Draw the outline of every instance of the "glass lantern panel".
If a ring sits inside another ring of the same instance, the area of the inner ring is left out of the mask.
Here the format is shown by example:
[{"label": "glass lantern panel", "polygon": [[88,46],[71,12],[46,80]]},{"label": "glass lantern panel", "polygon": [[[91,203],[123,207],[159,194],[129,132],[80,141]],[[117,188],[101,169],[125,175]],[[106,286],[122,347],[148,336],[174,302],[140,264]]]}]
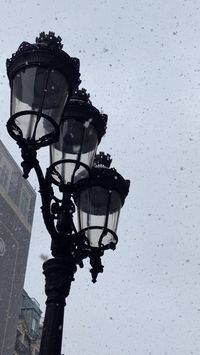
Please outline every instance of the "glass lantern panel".
[{"label": "glass lantern panel", "polygon": [[[15,121],[16,126],[22,131],[23,137],[23,138],[27,139],[28,138],[38,140],[42,137],[54,131],[54,127],[51,123],[51,122],[46,119],[42,117],[38,121],[38,116],[33,114],[29,114],[27,115],[23,115],[16,118]],[[17,128],[14,131],[15,134],[18,135]]]},{"label": "glass lantern panel", "polygon": [[94,228],[86,230],[86,236],[88,240],[91,247],[99,247],[99,242],[103,232],[104,233],[101,243],[105,246],[111,243],[116,243],[114,236],[108,231],[106,231],[106,227],[115,233],[116,233],[118,224],[120,210],[122,205],[120,195],[115,191],[111,191],[99,186],[95,186],[93,187],[82,191],[79,198],[78,203],[78,216],[79,230],[86,229],[90,227]]},{"label": "glass lantern panel", "polygon": [[[61,161],[56,167],[56,171],[61,175],[62,183],[66,183],[70,182],[74,183],[83,178],[88,177],[88,172],[86,168],[82,165],[77,164],[80,162],[90,168],[92,166],[94,159],[98,143],[98,139],[97,132],[93,125],[73,119],[67,119],[61,124],[60,131],[60,138],[58,142],[50,146],[50,158],[51,164],[56,162]],[[71,162],[62,162],[62,160],[71,160]]]},{"label": "glass lantern panel", "polygon": [[[68,83],[64,76],[59,72],[57,70],[37,67],[27,67],[16,74],[13,80],[11,100],[11,114],[29,110],[41,113],[39,115],[29,114],[22,114],[14,121],[21,128],[24,138],[33,138],[30,134],[35,131],[37,137],[50,133],[53,129],[53,125],[41,115],[46,114],[59,125],[61,117],[68,95]],[[37,123],[41,120],[40,124]],[[38,128],[38,132],[36,132]]]}]

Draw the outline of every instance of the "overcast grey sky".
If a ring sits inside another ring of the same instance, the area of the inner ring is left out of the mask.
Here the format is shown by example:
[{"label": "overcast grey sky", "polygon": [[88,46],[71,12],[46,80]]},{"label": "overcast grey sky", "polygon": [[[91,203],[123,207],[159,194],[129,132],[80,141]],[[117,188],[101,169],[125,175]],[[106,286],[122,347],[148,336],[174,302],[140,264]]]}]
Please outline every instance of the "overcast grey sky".
[{"label": "overcast grey sky", "polygon": [[[0,1],[0,73],[1,139],[20,164],[20,152],[7,133],[5,126],[9,113],[9,91],[5,68],[5,61],[24,39],[33,43],[39,32],[52,30],[62,37],[65,50],[72,56],[80,57],[82,84],[90,92],[92,103],[109,115],[108,130],[99,147],[113,156],[113,165],[126,178],[131,179],[131,190],[122,212],[118,231],[119,241],[116,252],[107,252],[103,261],[105,267],[95,286],[90,282],[89,265],[77,273],[66,308],[63,353],[73,355],[199,355],[200,349],[200,161],[200,7],[199,0],[130,0],[126,1],[64,0]],[[25,287],[28,293],[39,301],[43,310],[45,301],[41,254],[49,255],[49,239],[40,214],[40,199],[38,195]],[[31,174],[30,182],[38,190],[36,178]],[[43,152],[40,157],[44,160],[48,152]]]}]

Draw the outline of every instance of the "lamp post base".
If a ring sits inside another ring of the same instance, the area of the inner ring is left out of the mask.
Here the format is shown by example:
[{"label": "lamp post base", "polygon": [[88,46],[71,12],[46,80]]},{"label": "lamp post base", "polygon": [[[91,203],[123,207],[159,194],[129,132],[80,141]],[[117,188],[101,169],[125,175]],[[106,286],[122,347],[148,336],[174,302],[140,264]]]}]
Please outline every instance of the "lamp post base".
[{"label": "lamp post base", "polygon": [[72,280],[75,272],[76,272],[76,266],[72,259],[66,258],[57,257],[48,260],[43,264],[43,268],[46,281],[45,288],[45,292],[47,296],[46,305],[46,309],[42,335],[39,355],[60,355],[61,353],[63,326],[64,315],[65,299],[69,294]]}]

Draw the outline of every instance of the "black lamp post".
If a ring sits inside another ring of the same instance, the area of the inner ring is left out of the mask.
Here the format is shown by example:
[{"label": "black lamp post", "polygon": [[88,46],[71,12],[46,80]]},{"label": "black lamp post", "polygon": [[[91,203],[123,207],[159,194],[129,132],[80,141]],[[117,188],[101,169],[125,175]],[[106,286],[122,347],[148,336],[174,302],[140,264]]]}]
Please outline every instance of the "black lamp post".
[{"label": "black lamp post", "polygon": [[[7,63],[7,70],[11,88],[11,116],[7,124],[8,133],[15,139],[21,150],[23,160],[22,165],[25,179],[27,178],[31,169],[35,170],[39,182],[42,205],[43,218],[52,241],[51,248],[53,258],[45,262],[43,267],[46,280],[45,291],[47,296],[45,317],[40,349],[40,355],[61,355],[62,334],[65,300],[69,293],[77,266],[83,267],[83,259],[89,257],[91,265],[92,281],[96,282],[97,274],[103,271],[101,257],[106,249],[115,249],[117,238],[116,232],[120,210],[128,193],[130,181],[126,180],[114,169],[109,168],[111,161],[110,156],[103,153],[96,155],[97,147],[106,131],[107,116],[99,112],[92,104],[85,89],[78,90],[79,81],[79,60],[71,57],[62,50],[61,37],[55,37],[53,31],[48,34],[41,33],[34,44],[23,42],[17,51]],[[44,175],[37,159],[37,150],[46,145],[50,145],[50,166]],[[72,218],[77,206],[78,224],[77,229]],[[59,187],[59,197],[55,194]]]}]

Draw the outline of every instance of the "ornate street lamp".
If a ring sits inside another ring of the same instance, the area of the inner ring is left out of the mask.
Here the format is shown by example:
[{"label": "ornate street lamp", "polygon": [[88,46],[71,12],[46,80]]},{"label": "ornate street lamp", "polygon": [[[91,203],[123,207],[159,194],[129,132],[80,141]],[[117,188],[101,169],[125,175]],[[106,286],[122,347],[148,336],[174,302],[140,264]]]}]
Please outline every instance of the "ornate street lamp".
[{"label": "ornate street lamp", "polygon": [[[35,170],[38,178],[42,203],[42,211],[44,222],[52,240],[51,248],[53,258],[45,262],[43,266],[46,282],[45,291],[47,296],[45,317],[39,355],[60,355],[61,351],[65,298],[68,296],[77,266],[83,267],[83,259],[89,257],[91,265],[92,282],[96,282],[98,273],[104,271],[100,259],[106,249],[115,249],[118,238],[116,233],[120,210],[128,193],[130,181],[126,180],[113,168],[109,168],[111,160],[109,155],[102,153],[96,156],[96,150],[106,130],[107,116],[93,106],[85,89],[78,90],[79,81],[79,62],[77,58],[72,58],[62,50],[61,39],[49,31],[49,34],[41,33],[35,44],[23,42],[18,50],[7,63],[7,70],[11,88],[11,116],[7,124],[8,133],[14,138],[21,149],[22,157],[23,176],[27,178],[31,169]],[[50,145],[50,166],[44,175],[37,159],[37,150],[42,147]],[[72,218],[77,206],[78,230]]]}]

